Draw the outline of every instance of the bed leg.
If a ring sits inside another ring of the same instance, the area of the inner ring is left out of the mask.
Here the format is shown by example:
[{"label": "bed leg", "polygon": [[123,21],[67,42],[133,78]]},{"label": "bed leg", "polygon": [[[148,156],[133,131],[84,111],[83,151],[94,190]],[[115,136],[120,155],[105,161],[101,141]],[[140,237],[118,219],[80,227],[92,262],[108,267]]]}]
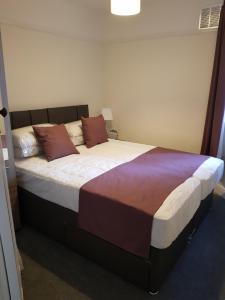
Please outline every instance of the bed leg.
[{"label": "bed leg", "polygon": [[157,296],[155,295],[159,294],[159,290],[155,291],[148,291],[148,294],[152,296]]}]

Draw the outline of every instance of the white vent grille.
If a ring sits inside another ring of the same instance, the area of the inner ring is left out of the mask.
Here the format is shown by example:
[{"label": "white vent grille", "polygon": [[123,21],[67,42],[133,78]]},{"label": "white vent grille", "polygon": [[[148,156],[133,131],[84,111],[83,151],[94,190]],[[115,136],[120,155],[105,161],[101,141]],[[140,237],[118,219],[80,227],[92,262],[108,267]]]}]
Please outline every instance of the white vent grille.
[{"label": "white vent grille", "polygon": [[199,24],[199,29],[204,30],[209,29],[213,29],[218,28],[219,24],[221,9],[221,5],[202,9],[201,12]]}]

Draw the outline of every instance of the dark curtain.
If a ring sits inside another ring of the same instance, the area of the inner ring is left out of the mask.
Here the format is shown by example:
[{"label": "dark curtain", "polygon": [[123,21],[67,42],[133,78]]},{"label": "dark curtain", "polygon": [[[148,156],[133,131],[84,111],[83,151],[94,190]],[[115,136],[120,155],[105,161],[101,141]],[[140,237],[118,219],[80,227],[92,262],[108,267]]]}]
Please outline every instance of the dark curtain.
[{"label": "dark curtain", "polygon": [[219,24],[215,56],[212,78],[211,86],[205,125],[202,146],[201,150],[201,154],[210,155],[216,157],[218,152],[219,145],[222,126],[224,114],[225,104],[225,5],[223,5],[221,13],[220,24]]}]

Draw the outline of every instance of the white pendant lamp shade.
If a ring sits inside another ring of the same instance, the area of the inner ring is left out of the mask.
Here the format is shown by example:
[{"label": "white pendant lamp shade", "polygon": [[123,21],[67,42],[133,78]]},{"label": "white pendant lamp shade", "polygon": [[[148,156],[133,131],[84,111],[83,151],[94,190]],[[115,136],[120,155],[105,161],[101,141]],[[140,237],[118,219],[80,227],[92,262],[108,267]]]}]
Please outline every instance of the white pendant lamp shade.
[{"label": "white pendant lamp shade", "polygon": [[125,16],[133,15],[138,14],[140,13],[141,5],[141,0],[111,0],[111,13],[116,15]]}]

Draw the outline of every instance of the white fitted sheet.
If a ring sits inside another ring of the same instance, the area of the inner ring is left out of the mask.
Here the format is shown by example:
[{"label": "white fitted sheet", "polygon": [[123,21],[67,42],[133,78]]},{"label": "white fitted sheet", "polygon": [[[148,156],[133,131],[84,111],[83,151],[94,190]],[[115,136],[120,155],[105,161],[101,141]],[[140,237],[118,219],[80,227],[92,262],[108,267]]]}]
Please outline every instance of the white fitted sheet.
[{"label": "white fitted sheet", "polygon": [[[33,157],[20,160],[16,160],[16,165],[18,181],[18,185],[42,198],[77,212],[79,211],[79,190],[82,185],[90,180],[119,165],[129,161],[155,147],[147,145],[133,143],[115,140],[109,140],[109,142],[87,149],[84,145],[77,147],[81,155],[72,155],[48,162],[42,157]],[[209,158],[198,169],[193,176],[178,187],[169,195],[155,215],[153,220],[151,245],[157,248],[163,249],[170,245],[189,222],[198,208],[202,199],[203,199],[210,193],[222,176],[223,170],[223,162],[218,159]]]},{"label": "white fitted sheet", "polygon": [[224,162],[223,160],[212,157],[211,157],[205,161],[195,172],[192,176],[200,180],[201,184],[201,189],[202,199],[207,198],[205,197],[211,193],[211,192],[219,182],[221,179],[223,175],[224,169]]}]

